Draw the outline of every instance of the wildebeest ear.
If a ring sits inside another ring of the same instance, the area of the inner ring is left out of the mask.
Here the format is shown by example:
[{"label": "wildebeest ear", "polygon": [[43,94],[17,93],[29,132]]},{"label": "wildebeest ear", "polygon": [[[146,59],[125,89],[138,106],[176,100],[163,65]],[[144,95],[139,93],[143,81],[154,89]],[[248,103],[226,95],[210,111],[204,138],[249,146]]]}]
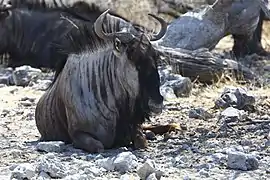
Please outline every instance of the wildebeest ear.
[{"label": "wildebeest ear", "polygon": [[10,15],[11,12],[8,10],[4,11],[0,11],[0,20],[2,20],[6,18]]}]

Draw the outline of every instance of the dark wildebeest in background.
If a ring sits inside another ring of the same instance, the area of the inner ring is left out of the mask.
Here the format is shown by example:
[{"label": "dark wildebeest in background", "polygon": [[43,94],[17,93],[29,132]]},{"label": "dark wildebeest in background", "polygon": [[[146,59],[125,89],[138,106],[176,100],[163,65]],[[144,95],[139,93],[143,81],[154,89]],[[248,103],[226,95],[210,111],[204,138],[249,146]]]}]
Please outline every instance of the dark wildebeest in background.
[{"label": "dark wildebeest in background", "polygon": [[[255,53],[259,55],[268,55],[269,53],[263,49],[261,41],[262,28],[263,24],[263,20],[268,20],[263,10],[259,7],[255,7],[251,12],[252,15],[247,15],[247,17],[242,17],[242,20],[246,21],[247,19],[252,24],[253,19],[258,17],[259,19],[258,23],[256,22],[257,27],[255,31],[250,34],[245,35],[241,34],[237,34],[237,30],[232,34],[234,43],[232,50],[236,58],[237,57],[244,57],[245,55],[249,55]],[[174,2],[168,2],[169,6],[161,9],[160,10],[161,13],[168,14],[176,19],[180,17],[180,13],[184,14],[189,11],[193,11],[197,12],[204,8],[208,5],[212,5],[216,0],[183,0],[173,6]],[[233,3],[232,10],[232,16],[238,16],[243,8],[248,8],[243,6],[250,4],[252,7],[254,2],[259,0],[253,0],[237,1],[237,0]],[[264,0],[265,6],[267,6],[268,0]],[[233,23],[238,24],[238,21]]]},{"label": "dark wildebeest in background", "polygon": [[[157,63],[158,53],[152,46],[149,38],[143,33],[135,29],[132,24],[118,17],[111,16],[106,10],[96,21],[92,30],[85,28],[81,29],[82,38],[78,39],[74,38],[72,32],[68,38],[75,49],[68,45],[62,49],[69,48],[65,51],[72,52],[69,56],[65,65],[54,83],[45,93],[40,99],[37,105],[35,116],[37,127],[41,135],[41,140],[45,141],[58,140],[64,141],[67,143],[73,143],[75,147],[83,149],[89,152],[98,152],[104,149],[120,146],[129,146],[132,141],[136,148],[144,148],[146,141],[141,131],[141,124],[153,113],[160,113],[162,109],[163,99],[159,92],[160,81],[157,69]],[[153,39],[159,39],[166,33],[166,24],[160,18],[153,16],[163,24],[161,30],[157,35],[153,35]]]},{"label": "dark wildebeest in background", "polygon": [[[76,31],[76,27],[71,21],[66,19],[61,16],[61,12],[54,12],[46,13],[33,10],[29,10],[26,8],[17,8],[13,9],[9,8],[1,8],[0,13],[0,31],[1,39],[0,50],[0,54],[7,53],[10,55],[10,61],[8,66],[13,67],[24,65],[29,65],[36,68],[45,67],[54,69],[57,61],[66,59],[67,55],[59,52],[53,45],[54,43],[59,44],[64,43],[63,38],[68,32],[72,31]],[[73,22],[80,24],[82,20],[76,20],[75,18],[71,18]]]},{"label": "dark wildebeest in background", "polygon": [[[62,4],[58,4],[53,6],[49,6],[44,3],[46,1],[35,1],[31,0],[25,1],[14,0],[7,6],[1,5],[0,20],[1,27],[0,31],[1,37],[0,54],[8,53],[10,56],[8,60],[8,66],[13,67],[17,67],[23,65],[29,65],[36,68],[49,68],[55,70],[58,63],[64,64],[68,54],[63,53],[57,49],[57,45],[61,45],[65,44],[65,38],[63,38],[69,31],[78,31],[76,38],[80,38],[80,34],[77,28],[86,23],[91,27],[91,26],[103,11],[93,4],[89,4],[82,2],[77,2],[68,8]],[[74,10],[83,14],[89,18],[88,22],[86,22],[75,18],[67,12],[70,9]],[[120,18],[116,13],[110,12],[112,14]],[[142,28],[141,26],[137,25],[135,26]]]},{"label": "dark wildebeest in background", "polygon": [[253,33],[251,38],[249,37],[238,35],[233,35],[234,42],[233,51],[237,58],[238,57],[239,57],[252,54],[255,53],[259,55],[265,56],[269,55],[269,52],[268,52],[263,48],[261,40],[262,39],[263,23],[265,16],[264,12],[261,10],[258,24],[254,33]]}]

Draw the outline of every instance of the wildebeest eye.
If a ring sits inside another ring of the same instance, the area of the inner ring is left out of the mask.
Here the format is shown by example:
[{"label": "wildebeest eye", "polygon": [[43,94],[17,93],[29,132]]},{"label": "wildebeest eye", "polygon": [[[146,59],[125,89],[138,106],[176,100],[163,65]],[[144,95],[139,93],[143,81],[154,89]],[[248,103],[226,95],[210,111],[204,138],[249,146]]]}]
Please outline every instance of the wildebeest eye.
[{"label": "wildebeest eye", "polygon": [[119,51],[120,51],[121,41],[117,38],[115,38],[114,45],[116,50]]}]

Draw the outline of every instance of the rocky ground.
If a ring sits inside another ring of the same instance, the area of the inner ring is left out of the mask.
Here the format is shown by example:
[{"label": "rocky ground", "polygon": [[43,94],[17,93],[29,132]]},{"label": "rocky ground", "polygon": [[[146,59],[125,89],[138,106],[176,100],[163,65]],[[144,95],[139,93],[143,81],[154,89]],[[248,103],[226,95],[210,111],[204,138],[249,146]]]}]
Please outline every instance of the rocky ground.
[{"label": "rocky ground", "polygon": [[[34,119],[35,107],[37,102],[52,78],[52,73],[42,73],[38,70],[22,67],[13,72],[8,69],[1,70],[0,103],[0,179],[71,179],[75,180],[80,179],[119,179],[123,180],[140,179],[152,180],[157,179],[239,179],[270,179],[270,87],[256,87],[252,85],[240,85],[233,82],[220,83],[209,86],[204,86],[197,84],[192,84],[193,88],[188,96],[176,98],[170,87],[164,87],[163,92],[166,97],[165,108],[162,114],[152,118],[148,124],[163,124],[174,123],[181,127],[179,131],[157,136],[150,132],[146,132],[149,142],[149,147],[144,150],[133,151],[125,147],[118,149],[107,150],[100,154],[90,154],[59,142],[38,143],[39,134],[36,128]],[[231,48],[231,40],[227,37],[218,45],[217,50]],[[264,44],[267,45],[267,34],[264,33]],[[191,85],[189,81],[185,81],[185,85]],[[269,62],[270,58],[263,58]],[[14,83],[18,85],[4,85]]]}]

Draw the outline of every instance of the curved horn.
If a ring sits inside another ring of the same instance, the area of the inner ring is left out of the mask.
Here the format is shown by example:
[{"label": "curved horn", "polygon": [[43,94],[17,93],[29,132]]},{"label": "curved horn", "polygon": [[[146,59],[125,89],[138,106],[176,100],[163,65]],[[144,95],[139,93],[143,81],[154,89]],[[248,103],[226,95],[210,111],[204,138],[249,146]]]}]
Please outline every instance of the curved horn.
[{"label": "curved horn", "polygon": [[147,14],[150,16],[156,19],[161,25],[161,29],[159,33],[154,35],[153,36],[150,40],[151,41],[155,41],[161,39],[165,34],[167,30],[167,23],[161,18],[153,14]]},{"label": "curved horn", "polygon": [[103,39],[108,38],[108,35],[104,33],[102,26],[105,18],[107,14],[109,11],[109,9],[108,9],[100,15],[96,20],[94,24],[94,30],[97,35],[101,38]]},{"label": "curved horn", "polygon": [[127,32],[123,30],[119,32],[106,33],[104,32],[102,27],[104,20],[105,19],[107,14],[109,11],[109,9],[108,9],[99,16],[96,20],[94,24],[94,30],[95,32],[100,38],[105,39],[116,37],[118,37],[121,41],[126,43],[127,42],[132,41],[130,40],[134,39],[134,35],[132,33],[128,32]]},{"label": "curved horn", "polygon": [[5,11],[13,9],[13,7],[10,1],[8,1],[4,3],[2,2],[1,1],[0,10],[1,11]]}]

